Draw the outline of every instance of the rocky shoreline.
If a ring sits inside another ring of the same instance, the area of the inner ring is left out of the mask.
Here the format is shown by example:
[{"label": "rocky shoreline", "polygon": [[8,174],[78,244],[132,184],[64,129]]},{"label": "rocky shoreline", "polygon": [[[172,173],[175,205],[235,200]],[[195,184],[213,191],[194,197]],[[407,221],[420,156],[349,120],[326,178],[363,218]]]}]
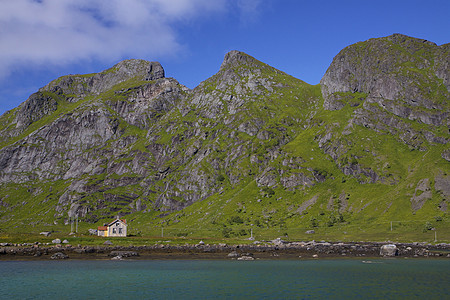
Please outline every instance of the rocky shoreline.
[{"label": "rocky shoreline", "polygon": [[159,244],[143,246],[116,246],[112,245],[100,246],[64,245],[60,244],[54,245],[44,245],[37,243],[32,244],[12,245],[5,243],[0,244],[0,260],[13,260],[17,259],[28,260],[73,259],[112,259],[116,260],[129,259],[232,259],[243,260],[266,259],[298,259],[352,257],[356,258],[397,257],[412,258],[416,257],[437,258],[450,258],[450,244],[403,243],[351,242],[286,242],[279,240],[268,242],[263,242],[248,245],[206,244],[202,242],[194,245],[181,245]]}]

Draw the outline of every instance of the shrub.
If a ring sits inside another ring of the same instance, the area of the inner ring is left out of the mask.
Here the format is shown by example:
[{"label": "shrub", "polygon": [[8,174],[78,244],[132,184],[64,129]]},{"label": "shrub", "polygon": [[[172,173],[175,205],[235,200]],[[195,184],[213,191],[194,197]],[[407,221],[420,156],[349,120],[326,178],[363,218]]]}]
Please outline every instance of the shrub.
[{"label": "shrub", "polygon": [[266,197],[270,197],[274,195],[275,193],[275,192],[272,188],[264,186],[264,187],[261,188],[261,193]]},{"label": "shrub", "polygon": [[236,216],[231,216],[229,220],[230,225],[231,224],[236,223],[236,224],[240,224],[244,223],[244,221],[240,216],[234,215]]},{"label": "shrub", "polygon": [[326,223],[327,227],[332,227],[337,221],[336,217],[334,215],[330,215],[330,216]]},{"label": "shrub", "polygon": [[248,233],[247,230],[243,229],[242,229],[240,230],[239,230],[237,234],[240,236],[244,236],[249,234]]},{"label": "shrub", "polygon": [[232,229],[230,228],[225,228],[227,227],[223,228],[222,233],[223,237],[228,238],[229,238],[231,233],[232,233]]},{"label": "shrub", "polygon": [[429,230],[433,229],[433,227],[431,223],[427,221],[424,226],[424,227],[423,231],[425,232]]}]

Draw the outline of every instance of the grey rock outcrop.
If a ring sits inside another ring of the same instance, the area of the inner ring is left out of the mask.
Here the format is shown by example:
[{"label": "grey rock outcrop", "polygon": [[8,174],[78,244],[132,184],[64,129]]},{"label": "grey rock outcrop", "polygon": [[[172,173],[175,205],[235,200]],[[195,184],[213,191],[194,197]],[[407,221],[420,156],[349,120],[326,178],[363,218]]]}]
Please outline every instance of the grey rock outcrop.
[{"label": "grey rock outcrop", "polygon": [[435,182],[434,186],[435,190],[440,192],[448,199],[450,199],[450,175],[438,174],[435,178],[434,182]]},{"label": "grey rock outcrop", "polygon": [[24,103],[19,106],[19,110],[16,116],[16,128],[23,128],[28,126],[32,123],[38,120],[44,116],[52,113],[58,109],[58,103],[56,99],[52,97],[41,92],[38,92],[31,95]]},{"label": "grey rock outcrop", "polygon": [[430,186],[429,180],[430,179],[427,178],[420,180],[411,199],[411,207],[413,211],[416,211],[422,208],[426,201],[427,200],[432,198],[432,192]]},{"label": "grey rock outcrop", "polygon": [[240,255],[237,251],[234,251],[230,252],[227,256],[227,257],[232,258],[236,258],[240,257]]},{"label": "grey rock outcrop", "polygon": [[119,257],[124,258],[131,257],[135,257],[139,256],[139,253],[135,251],[126,251],[119,250],[115,251],[111,251],[109,255],[107,256]]},{"label": "grey rock outcrop", "polygon": [[381,246],[380,251],[380,255],[383,256],[392,257],[398,255],[398,250],[396,245],[392,244],[388,244]]},{"label": "grey rock outcrop", "polygon": [[255,260],[255,258],[251,256],[240,256],[242,257],[238,257],[237,260],[244,261],[251,261]]},{"label": "grey rock outcrop", "polygon": [[99,73],[84,75],[72,75],[64,76],[52,82],[40,89],[40,92],[54,92],[61,94],[77,95],[78,97],[73,98],[72,101],[78,100],[90,93],[99,94],[106,91],[119,84],[128,80],[155,80],[164,78],[165,74],[161,64],[157,62],[150,62],[143,60],[132,59],[122,61],[111,68]]},{"label": "grey rock outcrop", "polygon": [[55,260],[68,259],[69,257],[68,255],[62,252],[58,252],[51,255],[50,259]]}]

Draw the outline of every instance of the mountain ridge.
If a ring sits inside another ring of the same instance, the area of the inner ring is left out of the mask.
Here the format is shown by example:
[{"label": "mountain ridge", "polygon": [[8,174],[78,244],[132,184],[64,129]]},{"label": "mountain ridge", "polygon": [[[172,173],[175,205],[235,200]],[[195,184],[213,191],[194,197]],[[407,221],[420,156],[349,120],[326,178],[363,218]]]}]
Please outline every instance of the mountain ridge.
[{"label": "mountain ridge", "polygon": [[[243,224],[257,223],[268,228],[310,227],[357,224],[372,219],[374,223],[391,218],[401,218],[407,222],[417,219],[416,215],[431,220],[435,217],[446,220],[450,180],[449,121],[448,46],[396,34],[388,37],[373,39],[346,47],[334,59],[319,85],[310,85],[237,50],[227,53],[217,73],[190,90],[172,78],[166,78],[160,63],[129,59],[97,74],[64,76],[49,83],[17,108],[0,116],[0,212],[4,226],[15,224],[20,228],[32,224],[40,228],[68,222],[68,217],[79,216],[85,223],[96,223],[116,215],[130,215],[137,223],[227,228]],[[223,231],[224,235],[239,234],[232,229]]]}]

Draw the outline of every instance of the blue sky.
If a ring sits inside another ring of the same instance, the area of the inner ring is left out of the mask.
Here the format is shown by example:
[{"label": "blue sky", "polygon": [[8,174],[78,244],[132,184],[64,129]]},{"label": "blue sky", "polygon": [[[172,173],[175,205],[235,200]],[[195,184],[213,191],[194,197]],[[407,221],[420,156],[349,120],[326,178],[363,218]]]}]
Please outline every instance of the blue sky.
[{"label": "blue sky", "polygon": [[268,64],[311,84],[318,83],[336,54],[348,45],[371,38],[400,33],[429,40],[439,45],[450,42],[450,1],[446,0],[392,0],[388,1],[320,0],[313,1],[291,0],[0,0],[0,114],[19,105],[32,93],[52,80],[62,75],[98,72],[108,68],[123,59],[138,58],[161,62],[168,77],[173,77],[191,89],[217,72],[226,52],[233,50],[243,51]]}]

